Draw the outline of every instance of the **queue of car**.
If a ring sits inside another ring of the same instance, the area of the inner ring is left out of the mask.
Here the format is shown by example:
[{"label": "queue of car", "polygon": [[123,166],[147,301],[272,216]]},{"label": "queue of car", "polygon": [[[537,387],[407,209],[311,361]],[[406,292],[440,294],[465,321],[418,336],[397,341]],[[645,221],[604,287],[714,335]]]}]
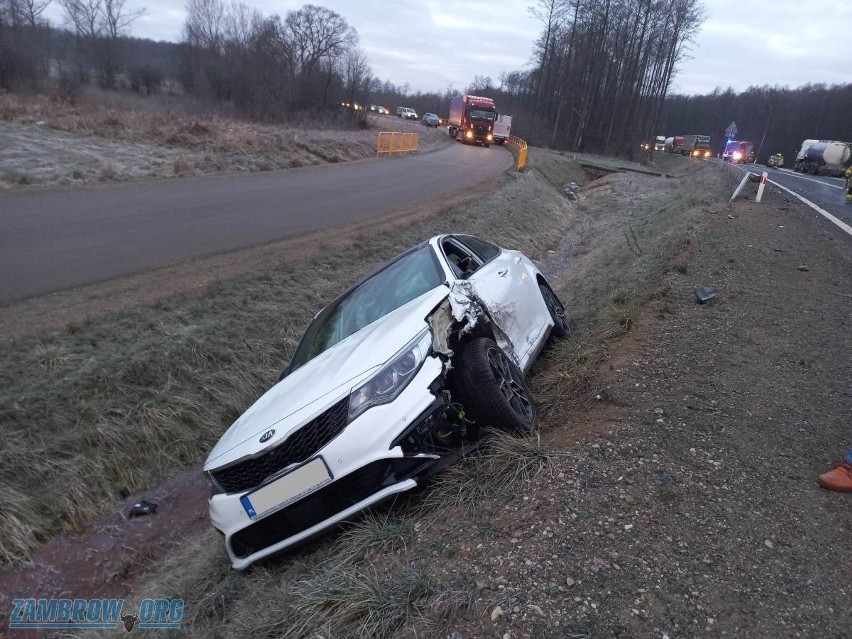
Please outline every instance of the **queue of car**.
[{"label": "queue of car", "polygon": [[[445,123],[443,119],[433,113],[427,113],[420,119],[415,109],[408,107],[399,106],[396,110],[396,116],[402,119],[411,120],[419,120],[424,126],[436,128]],[[372,113],[380,115],[390,115],[390,110],[383,106],[372,104],[366,107],[356,103],[340,103],[345,107],[350,107],[356,110],[367,110]]]}]

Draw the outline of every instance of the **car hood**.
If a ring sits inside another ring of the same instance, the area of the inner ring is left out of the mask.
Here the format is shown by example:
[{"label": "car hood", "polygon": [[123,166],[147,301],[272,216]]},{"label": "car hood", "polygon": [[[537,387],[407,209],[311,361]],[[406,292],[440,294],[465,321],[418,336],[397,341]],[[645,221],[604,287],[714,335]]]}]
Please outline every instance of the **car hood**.
[{"label": "car hood", "polygon": [[[348,394],[354,386],[363,381],[400,350],[428,325],[426,318],[449,294],[448,287],[440,286],[424,294],[360,330],[308,362],[276,384],[255,402],[223,435],[208,456],[204,469],[208,470],[228,464],[243,457],[277,445],[299,427]],[[261,444],[258,439],[271,428],[276,431],[269,440]]]}]

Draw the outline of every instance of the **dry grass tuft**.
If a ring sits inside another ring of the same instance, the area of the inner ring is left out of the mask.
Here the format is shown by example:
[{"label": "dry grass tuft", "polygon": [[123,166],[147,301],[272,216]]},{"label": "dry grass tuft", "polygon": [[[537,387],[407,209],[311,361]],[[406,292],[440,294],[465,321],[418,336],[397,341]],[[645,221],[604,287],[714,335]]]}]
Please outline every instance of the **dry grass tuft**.
[{"label": "dry grass tuft", "polygon": [[550,458],[538,434],[521,438],[497,431],[486,450],[445,471],[430,490],[423,503],[429,509],[460,507],[473,507],[485,500],[501,497],[509,497],[517,492],[518,484],[532,481],[536,475],[550,466]]},{"label": "dry grass tuft", "polygon": [[173,166],[173,170],[174,174],[179,176],[188,173],[190,170],[190,166],[189,161],[185,153],[181,153],[174,161]]},{"label": "dry grass tuft", "polygon": [[412,566],[399,567],[397,572],[379,574],[374,568],[364,570],[341,564],[326,570],[311,578],[298,582],[293,589],[296,607],[301,612],[298,622],[284,636],[309,636],[318,629],[329,629],[333,635],[369,639],[392,636],[397,629],[427,620],[433,614],[443,621],[455,618],[472,604],[472,593],[464,590],[454,590],[434,579],[423,569]]},{"label": "dry grass tuft", "polygon": [[366,514],[340,537],[336,553],[339,558],[350,563],[360,561],[368,557],[377,555],[391,549],[407,546],[413,538],[414,532],[414,523],[411,519],[391,514],[391,510],[387,509],[382,512],[378,511]]}]

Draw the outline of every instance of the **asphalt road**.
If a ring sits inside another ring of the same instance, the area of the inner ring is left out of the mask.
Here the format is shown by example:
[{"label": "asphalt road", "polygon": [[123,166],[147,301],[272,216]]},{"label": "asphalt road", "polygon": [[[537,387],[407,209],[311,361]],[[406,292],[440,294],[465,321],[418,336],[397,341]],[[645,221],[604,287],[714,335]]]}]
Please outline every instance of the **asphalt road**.
[{"label": "asphalt road", "polygon": [[845,204],[845,179],[825,176],[815,176],[807,174],[800,174],[788,169],[779,169],[769,168],[759,165],[745,165],[744,168],[759,175],[765,170],[768,174],[768,178],[786,187],[811,201],[848,224],[852,224],[852,205]]},{"label": "asphalt road", "polygon": [[513,165],[510,152],[494,145],[488,149],[454,143],[434,152],[405,157],[253,175],[195,178],[85,190],[64,190],[0,195],[0,303],[6,303],[131,274],[186,259],[220,253],[278,240],[291,236],[395,212],[498,176]]}]

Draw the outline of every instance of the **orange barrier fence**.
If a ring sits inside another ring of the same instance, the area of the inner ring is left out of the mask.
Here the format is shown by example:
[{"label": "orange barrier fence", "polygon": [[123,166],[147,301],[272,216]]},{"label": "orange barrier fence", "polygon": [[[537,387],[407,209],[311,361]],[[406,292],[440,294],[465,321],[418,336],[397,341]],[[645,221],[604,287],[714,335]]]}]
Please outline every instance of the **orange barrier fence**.
[{"label": "orange barrier fence", "polygon": [[517,154],[517,171],[523,171],[526,164],[528,148],[527,142],[517,136],[509,136],[507,143]]},{"label": "orange barrier fence", "polygon": [[379,132],[377,142],[377,158],[382,154],[404,153],[418,150],[419,142],[419,134],[415,133],[389,132]]}]

